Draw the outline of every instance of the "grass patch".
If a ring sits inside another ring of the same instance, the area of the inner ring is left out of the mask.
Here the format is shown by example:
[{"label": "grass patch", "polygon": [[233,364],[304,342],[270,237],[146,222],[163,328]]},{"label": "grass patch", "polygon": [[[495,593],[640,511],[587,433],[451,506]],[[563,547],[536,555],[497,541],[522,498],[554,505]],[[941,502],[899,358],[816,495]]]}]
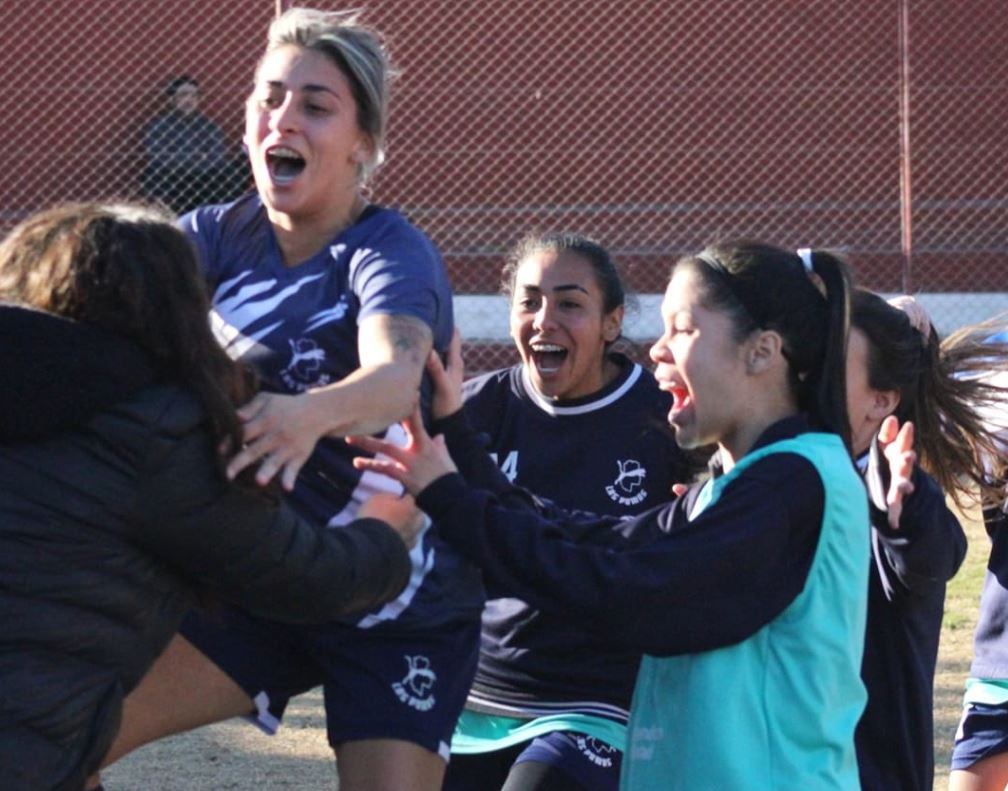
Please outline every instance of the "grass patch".
[{"label": "grass patch", "polygon": [[943,625],[934,687],[935,743],[935,790],[946,788],[952,744],[960,716],[962,695],[972,656],[972,638],[978,614],[979,599],[989,554],[990,542],[984,530],[979,510],[971,510],[961,515],[961,520],[969,542],[967,556],[957,575],[948,585]]}]

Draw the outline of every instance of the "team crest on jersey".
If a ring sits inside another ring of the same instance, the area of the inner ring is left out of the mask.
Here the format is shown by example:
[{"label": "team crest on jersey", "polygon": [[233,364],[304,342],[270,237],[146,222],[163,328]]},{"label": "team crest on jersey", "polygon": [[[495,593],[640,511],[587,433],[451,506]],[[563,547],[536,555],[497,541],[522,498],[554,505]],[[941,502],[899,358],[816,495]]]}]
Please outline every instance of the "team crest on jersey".
[{"label": "team crest on jersey", "polygon": [[646,499],[648,494],[643,486],[646,475],[646,470],[637,460],[630,459],[623,461],[617,459],[618,474],[613,484],[606,487],[606,492],[613,501],[625,506],[633,506],[638,505]]},{"label": "team crest on jersey", "polygon": [[291,390],[302,391],[312,386],[318,386],[328,384],[331,377],[327,374],[319,374],[323,363],[326,358],[325,351],[311,338],[302,337],[296,340],[288,340],[291,352],[290,360],[287,366],[281,370],[280,375],[284,382]]},{"label": "team crest on jersey", "polygon": [[391,685],[397,697],[404,703],[420,711],[429,711],[435,704],[433,689],[437,676],[430,667],[429,659],[423,655],[411,656],[406,655],[404,658],[407,664],[407,672],[402,680]]},{"label": "team crest on jersey", "polygon": [[575,741],[579,751],[592,763],[597,766],[604,768],[612,768],[614,748],[597,738],[577,733]]}]

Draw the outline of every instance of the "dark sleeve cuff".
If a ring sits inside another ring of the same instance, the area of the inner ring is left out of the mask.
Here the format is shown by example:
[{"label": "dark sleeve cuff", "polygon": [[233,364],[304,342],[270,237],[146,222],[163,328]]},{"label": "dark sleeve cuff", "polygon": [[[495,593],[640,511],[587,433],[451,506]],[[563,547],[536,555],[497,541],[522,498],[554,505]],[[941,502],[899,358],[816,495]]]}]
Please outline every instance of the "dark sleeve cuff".
[{"label": "dark sleeve cuff", "polygon": [[[895,529],[890,527],[888,519],[888,508],[885,502],[885,495],[888,491],[889,481],[888,473],[882,476],[882,484],[881,506],[877,504],[877,498],[873,493],[869,500],[870,518],[873,527],[885,538],[897,539],[901,538],[910,539],[917,533],[922,522],[916,517],[922,505],[930,506],[934,499],[929,480],[924,477],[919,467],[915,465],[910,479],[915,491],[904,498],[899,527]],[[939,491],[938,500],[944,504],[944,498]]]},{"label": "dark sleeve cuff", "polygon": [[452,506],[465,497],[469,487],[464,478],[458,473],[448,473],[438,478],[419,493],[416,498],[417,506],[435,521],[445,514]]},{"label": "dark sleeve cuff", "polygon": [[430,429],[432,435],[441,434],[448,435],[460,430],[470,429],[465,410],[460,408],[459,410],[445,417],[432,420]]}]

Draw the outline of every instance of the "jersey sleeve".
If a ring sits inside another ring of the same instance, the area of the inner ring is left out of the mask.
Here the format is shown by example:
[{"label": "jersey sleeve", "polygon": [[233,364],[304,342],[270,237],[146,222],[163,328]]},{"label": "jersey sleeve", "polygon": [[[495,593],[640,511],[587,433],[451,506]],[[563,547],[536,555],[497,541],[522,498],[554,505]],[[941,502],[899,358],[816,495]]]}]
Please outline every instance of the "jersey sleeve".
[{"label": "jersey sleeve", "polygon": [[[468,380],[462,386],[463,410],[468,423],[478,432],[486,433],[492,445],[496,437],[500,422],[507,408],[506,397],[507,373],[500,371],[493,371]],[[501,382],[503,377],[503,387]]]},{"label": "jersey sleeve", "polygon": [[434,330],[438,325],[439,317],[446,308],[443,303],[446,299],[450,301],[450,293],[445,293],[439,278],[443,269],[440,258],[432,244],[417,231],[411,240],[406,233],[390,234],[374,247],[360,249],[354,254],[350,266],[350,285],[360,304],[358,323],[370,315],[383,314],[411,316],[422,321]]},{"label": "jersey sleeve", "polygon": [[620,523],[621,540],[614,540],[614,523],[600,518],[595,526],[581,518],[565,518],[554,506],[548,516],[534,503],[523,507],[517,498],[467,487],[460,475],[444,476],[418,495],[418,503],[436,522],[442,536],[483,569],[489,584],[546,611],[575,620],[627,649],[660,656],[710,650],[745,640],[786,609],[804,587],[818,543],[824,508],[824,487],[812,464],[796,454],[780,453],[759,461],[727,486],[719,499],[691,521],[678,500]]},{"label": "jersey sleeve", "polygon": [[892,600],[922,595],[939,588],[955,575],[966,554],[966,536],[957,518],[946,505],[944,494],[934,479],[918,467],[914,468],[911,479],[914,489],[904,500],[898,527],[894,529],[889,526],[886,494],[889,484],[888,466],[877,446],[873,444],[866,475],[870,518],[876,539],[873,543],[875,561],[884,567],[883,587],[888,598]]},{"label": "jersey sleeve", "polygon": [[218,249],[222,214],[220,206],[206,206],[197,208],[181,216],[178,221],[179,226],[196,248],[197,259],[208,282],[214,282],[218,279],[219,261]]}]

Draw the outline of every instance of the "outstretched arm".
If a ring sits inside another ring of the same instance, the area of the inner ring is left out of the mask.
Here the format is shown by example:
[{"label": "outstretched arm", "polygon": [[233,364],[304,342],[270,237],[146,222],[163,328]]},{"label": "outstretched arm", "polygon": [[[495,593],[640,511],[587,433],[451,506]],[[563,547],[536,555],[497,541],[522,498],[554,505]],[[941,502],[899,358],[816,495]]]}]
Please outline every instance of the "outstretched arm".
[{"label": "outstretched arm", "polygon": [[[409,440],[403,448],[369,437],[354,437],[352,443],[379,456],[355,458],[356,467],[390,475],[417,496],[417,504],[433,519],[441,535],[482,569],[495,588],[605,633],[607,639],[631,649],[658,655],[714,649],[747,638],[778,614],[802,591],[817,543],[823,510],[823,486],[809,462],[785,453],[755,464],[749,473],[730,485],[720,500],[690,522],[674,503],[628,520],[598,518],[592,524],[582,516],[474,488],[459,475],[441,437],[430,439],[415,414],[405,425]],[[765,495],[785,486],[803,495],[786,501]],[[612,532],[619,523],[621,536]]]},{"label": "outstretched arm", "polygon": [[420,382],[426,360],[432,346],[432,332],[425,323],[410,316],[375,314],[362,320],[358,332],[359,368],[341,381],[299,395],[259,394],[238,412],[244,423],[245,447],[230,460],[227,471],[232,479],[249,465],[259,463],[255,481],[263,486],[279,473],[285,490],[293,489],[298,472],[311,454],[318,440],[327,435],[367,434],[380,431],[407,416],[418,401]]},{"label": "outstretched arm", "polygon": [[[744,640],[782,612],[803,589],[818,540],[823,501],[822,485],[810,464],[794,458],[767,463],[729,485],[720,500],[690,522],[679,504],[671,503],[621,523],[627,538],[615,542],[610,531],[572,525],[558,512],[545,519],[541,512],[508,507],[492,494],[466,486],[458,475],[444,475],[418,496],[418,505],[431,516],[441,536],[483,569],[488,585],[530,602],[534,606],[578,622],[626,649],[661,655],[708,650]],[[785,484],[802,490],[802,497],[785,502],[765,495]]]}]

